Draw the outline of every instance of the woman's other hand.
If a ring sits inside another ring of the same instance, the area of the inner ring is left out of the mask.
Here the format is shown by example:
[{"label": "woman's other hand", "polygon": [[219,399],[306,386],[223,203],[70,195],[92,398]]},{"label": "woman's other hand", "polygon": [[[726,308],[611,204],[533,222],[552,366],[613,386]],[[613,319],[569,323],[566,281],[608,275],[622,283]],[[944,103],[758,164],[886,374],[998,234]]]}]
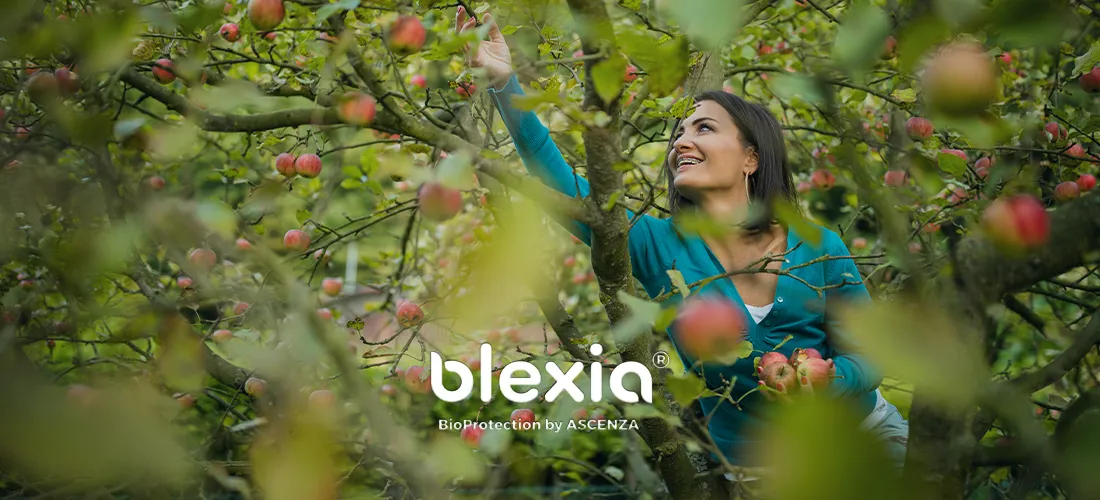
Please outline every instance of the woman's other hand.
[{"label": "woman's other hand", "polygon": [[[488,34],[489,40],[479,40],[475,48],[468,44],[464,49],[467,64],[472,67],[479,68],[485,68],[494,86],[499,85],[510,76],[513,71],[510,52],[505,39],[491,14],[487,13],[482,17],[482,22],[491,25]],[[476,20],[470,17],[464,7],[459,6],[457,10],[456,23],[456,33],[460,34],[477,26]]]}]

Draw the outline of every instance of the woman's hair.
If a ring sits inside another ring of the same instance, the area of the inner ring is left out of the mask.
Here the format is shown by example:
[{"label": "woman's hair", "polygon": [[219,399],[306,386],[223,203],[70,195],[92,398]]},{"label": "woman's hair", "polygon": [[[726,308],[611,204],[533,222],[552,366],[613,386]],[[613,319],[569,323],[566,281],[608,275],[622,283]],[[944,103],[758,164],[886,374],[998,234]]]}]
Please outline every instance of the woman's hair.
[{"label": "woman's hair", "polygon": [[[695,97],[695,103],[709,100],[721,105],[730,115],[738,129],[743,147],[754,151],[758,159],[758,169],[750,175],[750,201],[755,204],[753,214],[743,226],[747,231],[756,232],[767,230],[774,221],[774,202],[783,200],[789,202],[797,209],[798,203],[781,127],[778,121],[764,106],[746,101],[738,96],[722,91],[707,91]],[[695,204],[678,192],[674,185],[674,177],[670,172],[666,153],[663,168],[667,181],[670,213],[674,216],[682,210],[694,208]],[[676,139],[673,133],[670,148]]]}]

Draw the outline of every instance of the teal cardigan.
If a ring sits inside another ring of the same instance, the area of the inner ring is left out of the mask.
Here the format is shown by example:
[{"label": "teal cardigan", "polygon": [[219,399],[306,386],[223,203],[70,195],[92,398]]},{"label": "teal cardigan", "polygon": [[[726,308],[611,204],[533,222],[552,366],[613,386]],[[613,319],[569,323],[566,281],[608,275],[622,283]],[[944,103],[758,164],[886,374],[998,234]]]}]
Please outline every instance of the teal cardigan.
[{"label": "teal cardigan", "polygon": [[[777,350],[789,356],[795,348],[815,348],[827,359],[834,358],[838,377],[831,384],[830,395],[850,402],[861,417],[870,414],[876,402],[875,390],[883,377],[863,356],[854,351],[854,342],[835,342],[840,334],[833,319],[826,316],[826,305],[833,305],[838,301],[870,301],[869,294],[852,259],[834,259],[791,270],[791,276],[779,275],[773,308],[759,324],[748,319],[746,334],[756,353],[731,365],[700,364],[686,354],[676,342],[675,323],[669,328],[669,337],[686,366],[703,376],[709,388],[723,393],[727,380],[735,381],[730,396],[735,401],[757,386],[753,360],[764,352],[771,351],[789,335],[794,337]],[[702,238],[678,230],[673,220],[644,215],[629,232],[629,250],[633,274],[652,298],[673,288],[666,270],[678,269],[688,283],[726,272]],[[571,197],[586,197],[589,193],[589,184],[566,163],[560,151],[535,113],[514,108],[510,96],[524,93],[514,74],[502,89],[489,88],[489,92],[512,136],[518,153],[529,172],[551,187]],[[750,466],[749,448],[759,436],[760,425],[768,421],[768,411],[772,404],[757,392],[741,400],[740,409],[718,397],[701,398],[700,403],[705,414],[715,413],[707,428],[716,445],[731,463]],[[785,269],[826,255],[847,256],[849,252],[839,235],[817,225],[823,235],[817,248],[788,229],[788,259],[781,265]],[[731,280],[721,278],[698,290],[699,294],[721,294],[736,303],[747,319],[751,317]],[[587,244],[591,244],[591,231],[584,225],[575,221],[566,227]],[[825,291],[823,298],[794,277],[818,287],[833,286]],[[628,210],[631,220],[636,215]]]}]

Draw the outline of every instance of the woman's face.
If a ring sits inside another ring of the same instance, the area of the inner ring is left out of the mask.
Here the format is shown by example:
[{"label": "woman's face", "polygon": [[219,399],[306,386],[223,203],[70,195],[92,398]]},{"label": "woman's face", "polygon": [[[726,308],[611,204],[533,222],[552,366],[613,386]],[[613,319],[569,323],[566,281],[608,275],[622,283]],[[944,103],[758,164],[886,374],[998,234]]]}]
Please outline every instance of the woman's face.
[{"label": "woman's face", "polygon": [[744,193],[745,174],[754,172],[757,167],[756,154],[743,146],[739,130],[726,110],[716,102],[708,100],[699,103],[692,114],[681,122],[668,162],[676,189],[690,199],[697,200],[702,193],[709,191],[729,191],[733,193]]}]

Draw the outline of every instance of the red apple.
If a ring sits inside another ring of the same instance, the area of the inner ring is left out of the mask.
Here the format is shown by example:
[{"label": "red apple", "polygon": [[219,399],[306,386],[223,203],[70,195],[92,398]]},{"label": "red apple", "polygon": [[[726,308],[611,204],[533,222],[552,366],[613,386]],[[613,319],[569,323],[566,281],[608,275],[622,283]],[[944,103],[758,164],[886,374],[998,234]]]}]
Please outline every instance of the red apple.
[{"label": "red apple", "polygon": [[216,263],[217,258],[215,252],[211,250],[203,248],[198,248],[193,250],[189,253],[188,260],[194,265],[208,270],[212,268]]},{"label": "red apple", "polygon": [[1072,157],[1082,159],[1088,157],[1087,152],[1083,146],[1077,143],[1075,143],[1066,150],[1066,154]]},{"label": "red apple", "polygon": [[44,70],[33,73],[26,83],[26,92],[33,102],[43,104],[58,97],[59,93],[59,85],[54,73]]},{"label": "red apple", "polygon": [[798,386],[796,375],[796,369],[789,365],[781,363],[772,363],[765,368],[760,376],[760,380],[768,386],[776,390],[794,392]]},{"label": "red apple", "polygon": [[697,296],[687,299],[681,307],[677,317],[677,335],[681,345],[687,354],[701,361],[717,360],[737,348],[744,339],[745,320],[742,313],[730,300],[714,297],[706,298]]},{"label": "red apple", "polygon": [[968,162],[969,161],[966,152],[958,149],[944,148],[940,150],[940,153],[945,154],[950,154],[958,157]]},{"label": "red apple", "polygon": [[240,37],[240,30],[238,25],[234,23],[224,23],[219,30],[219,35],[225,40],[232,43],[238,41]]},{"label": "red apple", "polygon": [[414,86],[421,89],[426,89],[428,85],[427,79],[424,75],[419,74],[411,76],[410,83]]},{"label": "red apple", "polygon": [[1097,180],[1095,176],[1091,174],[1083,174],[1075,181],[1081,192],[1086,192],[1090,191],[1096,187]]},{"label": "red apple", "polygon": [[148,179],[148,184],[150,188],[156,191],[163,190],[166,185],[166,181],[163,177],[159,176],[153,176]]},{"label": "red apple", "polygon": [[815,390],[823,389],[829,385],[832,366],[828,361],[818,358],[812,358],[804,361],[798,365],[797,370],[798,380],[801,382],[803,378],[806,378]]},{"label": "red apple", "polygon": [[184,289],[191,288],[194,284],[193,280],[189,277],[185,276],[181,276],[177,278],[177,286]]},{"label": "red apple", "polygon": [[177,393],[172,396],[177,401],[181,408],[186,409],[193,407],[196,401],[196,399],[193,395],[185,393]]},{"label": "red apple", "polygon": [[295,170],[299,176],[310,178],[314,178],[318,176],[322,169],[322,163],[320,158],[318,155],[309,153],[299,156],[295,161]]},{"label": "red apple", "polygon": [[517,430],[522,430],[524,425],[532,424],[537,420],[533,410],[524,408],[525,409],[516,409],[511,413],[510,418],[514,428]]},{"label": "red apple", "polygon": [[152,69],[152,74],[157,81],[163,84],[171,84],[176,78],[174,71],[174,64],[172,60],[165,58],[158,59]]},{"label": "red apple", "polygon": [[71,95],[77,92],[80,88],[77,75],[68,68],[63,67],[55,70],[54,75],[58,85],[59,89],[63,95]]},{"label": "red apple", "polygon": [[989,169],[993,166],[995,162],[993,156],[988,156],[980,158],[975,162],[974,166],[980,177],[984,178],[986,175],[982,173],[983,169],[987,174]]},{"label": "red apple", "polygon": [[427,393],[430,387],[430,380],[428,372],[421,365],[414,365],[406,370],[404,374],[404,381],[411,391],[419,393]]},{"label": "red apple", "polygon": [[281,24],[285,16],[285,8],[283,4],[283,0],[250,0],[248,6],[248,17],[252,24],[260,31],[269,31]]},{"label": "red apple", "polygon": [[868,242],[866,238],[858,237],[853,239],[851,245],[853,249],[860,250],[864,249],[868,246]]},{"label": "red apple", "polygon": [[1040,200],[1030,194],[1022,194],[996,200],[987,207],[983,213],[982,218],[983,225],[995,241],[1004,246],[1016,248],[1027,248],[1043,245],[1049,236],[1050,228],[1049,216]]},{"label": "red apple", "polygon": [[418,193],[419,209],[423,216],[429,219],[437,221],[448,220],[458,214],[462,208],[461,192],[457,189],[450,188],[437,182],[428,182],[420,187]]},{"label": "red apple", "polygon": [[239,302],[234,305],[233,311],[234,315],[241,315],[248,311],[250,304],[246,302]]},{"label": "red apple", "polygon": [[885,185],[891,187],[899,187],[904,185],[907,179],[907,172],[900,170],[888,170],[885,174],[884,179]]},{"label": "red apple", "polygon": [[402,301],[398,307],[396,313],[399,325],[405,328],[410,328],[419,325],[424,319],[424,315],[423,311],[418,304],[410,301]]},{"label": "red apple", "polygon": [[380,391],[383,395],[392,396],[396,395],[397,391],[393,385],[389,384],[385,384],[381,386]]},{"label": "red apple", "polygon": [[315,411],[326,411],[332,409],[336,400],[335,394],[331,391],[326,389],[320,389],[312,392],[308,398],[308,403],[311,409]]},{"label": "red apple", "polygon": [[477,89],[476,85],[472,83],[465,82],[457,84],[456,91],[462,100],[466,100],[472,97],[474,93],[476,93]]},{"label": "red apple", "polygon": [[788,364],[788,358],[780,352],[775,351],[771,351],[764,354],[760,359],[758,365],[758,369],[761,370],[774,363]]},{"label": "red apple", "polygon": [[1079,84],[1083,90],[1089,93],[1093,93],[1100,92],[1100,66],[1095,66],[1089,71],[1082,74],[1079,80]]},{"label": "red apple", "polygon": [[819,189],[823,189],[824,190],[829,189],[835,185],[835,178],[834,174],[827,170],[823,169],[816,169],[811,176],[811,181],[813,185]]},{"label": "red apple", "polygon": [[1008,52],[1003,52],[998,58],[1000,61],[1006,65],[1010,65],[1012,61],[1012,55]]},{"label": "red apple", "polygon": [[311,240],[309,235],[303,231],[295,229],[287,231],[284,236],[283,242],[286,249],[297,252],[302,252],[308,249]]},{"label": "red apple", "polygon": [[264,39],[272,42],[276,41],[277,37],[277,33],[272,31],[273,32],[265,32],[261,33]]},{"label": "red apple", "polygon": [[471,446],[475,447],[479,446],[480,440],[485,431],[471,423],[463,428],[460,435],[463,440]]},{"label": "red apple", "polygon": [[638,75],[638,68],[632,64],[629,64],[626,68],[624,78],[625,82],[630,83],[637,79]]},{"label": "red apple", "polygon": [[314,252],[313,257],[312,255],[313,260],[321,260],[322,264],[326,263],[330,261],[332,255],[330,251],[321,249],[319,249]]},{"label": "red apple", "polygon": [[238,238],[235,243],[237,249],[243,251],[248,251],[252,249],[252,245],[247,239],[243,238]]},{"label": "red apple", "polygon": [[349,124],[363,126],[369,124],[373,119],[376,113],[376,103],[373,97],[357,92],[352,92],[344,95],[337,109],[339,115],[342,121]]},{"label": "red apple", "polygon": [[1044,128],[1048,142],[1057,143],[1063,141],[1068,137],[1068,133],[1065,127],[1056,122],[1048,122],[1044,127]]},{"label": "red apple", "polygon": [[343,285],[342,280],[338,278],[325,278],[322,282],[322,290],[326,295],[331,296],[337,296],[342,289]]},{"label": "red apple", "polygon": [[889,35],[884,42],[882,51],[879,57],[886,60],[895,58],[897,54],[897,39],[893,35]]},{"label": "red apple", "polygon": [[944,47],[931,59],[921,79],[921,83],[925,100],[932,108],[949,115],[967,115],[977,113],[987,108],[996,98],[998,83],[995,65],[979,44],[958,43]]},{"label": "red apple", "polygon": [[567,267],[571,267],[575,266],[576,262],[576,258],[573,256],[568,256],[564,259],[563,264],[563,266]]},{"label": "red apple", "polygon": [[275,167],[278,172],[287,177],[292,177],[298,174],[297,173],[295,166],[296,157],[289,153],[282,153],[277,156],[275,160]]},{"label": "red apple", "polygon": [[328,308],[320,308],[316,310],[317,317],[324,321],[329,321],[333,320],[333,315],[332,311]]},{"label": "red apple", "polygon": [[931,137],[934,132],[934,127],[932,123],[929,119],[921,117],[912,117],[906,121],[906,131],[908,136],[915,141],[922,141]]},{"label": "red apple", "polygon": [[267,389],[267,383],[263,378],[251,377],[246,382],[244,386],[245,393],[255,397],[259,397],[265,394]]},{"label": "red apple", "polygon": [[388,34],[388,42],[390,50],[399,55],[409,55],[420,51],[426,40],[426,30],[418,17],[411,15],[401,15],[391,24]]},{"label": "red apple", "polygon": [[822,359],[820,352],[813,348],[796,348],[792,353],[790,360],[790,365],[797,368],[800,364],[808,359]]},{"label": "red apple", "polygon": [[1080,189],[1077,183],[1072,181],[1067,181],[1058,184],[1055,188],[1054,195],[1055,200],[1062,202],[1067,202],[1080,196]]},{"label": "red apple", "polygon": [[212,333],[210,337],[211,340],[217,343],[222,343],[227,341],[231,339],[234,335],[232,331],[227,329],[219,329]]}]

